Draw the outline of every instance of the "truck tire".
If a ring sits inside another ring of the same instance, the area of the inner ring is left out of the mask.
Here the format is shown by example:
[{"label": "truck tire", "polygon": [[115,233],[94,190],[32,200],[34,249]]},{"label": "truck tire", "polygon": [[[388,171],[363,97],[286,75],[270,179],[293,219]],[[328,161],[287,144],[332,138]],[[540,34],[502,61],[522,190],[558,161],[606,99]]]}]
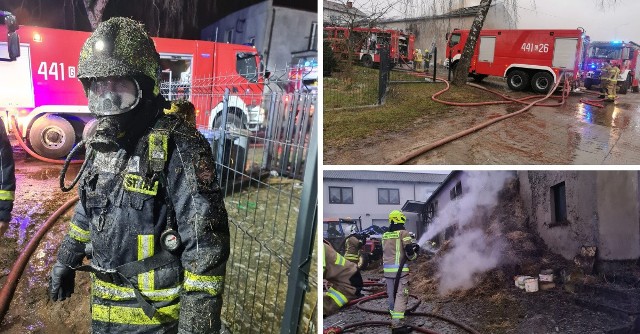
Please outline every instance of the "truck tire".
[{"label": "truck tire", "polygon": [[474,81],[479,83],[480,82],[481,82],[489,75],[477,74],[473,74],[471,75]]},{"label": "truck tire", "polygon": [[512,70],[507,76],[507,83],[510,89],[516,91],[521,91],[527,89],[529,84],[529,76],[527,72],[520,70]]},{"label": "truck tire", "polygon": [[76,133],[71,123],[62,117],[50,114],[45,114],[34,121],[29,131],[29,144],[37,154],[47,158],[54,159],[62,158],[68,154],[74,146],[76,137]]},{"label": "truck tire", "polygon": [[371,68],[373,67],[373,60],[371,56],[369,55],[363,55],[361,62],[364,67]]},{"label": "truck tire", "polygon": [[362,270],[366,270],[368,267],[370,263],[370,261],[369,254],[365,253],[361,253],[357,264],[358,269]]},{"label": "truck tire", "polygon": [[531,80],[531,87],[534,92],[541,94],[545,94],[553,87],[554,83],[553,77],[549,72],[541,71],[534,74]]},{"label": "truck tire", "polygon": [[619,92],[621,94],[627,94],[628,90],[628,89],[630,86],[630,81],[631,77],[629,75],[625,81],[621,83],[619,87],[620,87]]},{"label": "truck tire", "polygon": [[[234,129],[232,128],[241,129],[245,129],[245,127],[242,118],[236,114],[231,112],[229,112],[227,116],[227,128],[229,128]],[[215,130],[221,127],[223,117],[221,114],[215,118],[213,126]]]},{"label": "truck tire", "polygon": [[584,87],[588,90],[590,90],[593,85],[594,84],[592,79],[590,78],[585,78],[584,83]]}]

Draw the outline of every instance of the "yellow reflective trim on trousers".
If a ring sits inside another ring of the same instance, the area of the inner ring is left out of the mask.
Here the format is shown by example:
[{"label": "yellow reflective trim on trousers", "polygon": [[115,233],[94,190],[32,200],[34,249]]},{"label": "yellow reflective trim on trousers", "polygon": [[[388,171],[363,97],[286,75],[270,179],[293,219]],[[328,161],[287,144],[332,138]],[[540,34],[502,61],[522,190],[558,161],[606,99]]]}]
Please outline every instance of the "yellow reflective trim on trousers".
[{"label": "yellow reflective trim on trousers", "polygon": [[326,295],[330,297],[337,305],[339,307],[341,307],[345,305],[348,301],[348,300],[345,295],[333,288],[329,288],[329,289],[326,293]]},{"label": "yellow reflective trim on trousers", "polygon": [[346,263],[346,259],[341,255],[337,253],[336,254],[336,259],[335,264],[337,265],[344,266]]},{"label": "yellow reflective trim on trousers", "polygon": [[217,276],[199,275],[185,270],[185,280],[183,284],[185,291],[196,291],[205,292],[213,296],[219,296],[223,290],[224,286],[224,276]]},{"label": "yellow reflective trim on trousers", "polygon": [[90,241],[90,232],[81,228],[73,223],[70,223],[69,237],[83,243],[86,243]]},{"label": "yellow reflective trim on trousers", "polygon": [[133,325],[157,325],[177,321],[179,317],[180,303],[166,307],[158,308],[156,313],[153,318],[147,317],[142,309],[142,308],[133,307],[113,306],[94,304],[91,305],[92,316],[92,320],[113,323]]},{"label": "yellow reflective trim on trousers", "polygon": [[[92,287],[92,295],[99,298],[115,301],[132,300],[136,298],[133,288],[123,287],[97,279],[93,274]],[[147,291],[141,290],[141,294],[152,301],[172,301],[178,298],[181,290],[183,286],[179,285],[177,287]]]},{"label": "yellow reflective trim on trousers", "polygon": [[[154,255],[154,235],[138,235],[138,255],[137,260],[142,260],[151,256]],[[155,290],[154,283],[154,270],[149,271],[138,275],[138,288],[141,290]]]},{"label": "yellow reflective trim on trousers", "polygon": [[404,312],[397,312],[390,310],[390,312],[392,319],[403,319],[404,317]]},{"label": "yellow reflective trim on trousers", "polygon": [[15,194],[15,192],[13,191],[4,190],[0,190],[0,200],[14,200]]},{"label": "yellow reflective trim on trousers", "polygon": [[[384,268],[383,271],[386,272],[396,273],[398,270],[398,268]],[[404,266],[403,267],[402,271],[404,272],[408,272],[411,270],[408,267]]]}]

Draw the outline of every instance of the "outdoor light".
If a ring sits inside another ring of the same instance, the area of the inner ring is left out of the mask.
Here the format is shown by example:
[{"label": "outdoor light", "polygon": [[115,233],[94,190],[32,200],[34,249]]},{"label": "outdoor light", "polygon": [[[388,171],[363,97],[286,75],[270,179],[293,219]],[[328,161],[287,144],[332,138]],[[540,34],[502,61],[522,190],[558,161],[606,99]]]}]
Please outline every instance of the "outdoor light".
[{"label": "outdoor light", "polygon": [[34,42],[38,42],[38,43],[42,42],[42,37],[39,33],[35,32],[33,36],[33,40]]}]

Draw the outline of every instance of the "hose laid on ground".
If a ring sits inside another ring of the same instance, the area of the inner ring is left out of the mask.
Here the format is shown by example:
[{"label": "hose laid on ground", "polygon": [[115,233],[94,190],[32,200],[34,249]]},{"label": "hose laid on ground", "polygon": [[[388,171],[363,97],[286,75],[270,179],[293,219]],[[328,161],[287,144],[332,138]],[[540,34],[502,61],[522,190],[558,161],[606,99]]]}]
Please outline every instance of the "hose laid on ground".
[{"label": "hose laid on ground", "polygon": [[78,196],[75,196],[66,202],[51,215],[28,243],[24,250],[20,254],[13,265],[5,283],[0,291],[0,323],[4,319],[16,289],[19,280],[31,256],[38,246],[42,238],[50,229],[55,223],[59,217],[78,201]]},{"label": "hose laid on ground", "polygon": [[[66,162],[63,160],[59,160],[47,158],[41,156],[35,152],[30,149],[24,142],[21,137],[19,133],[19,128],[17,123],[17,119],[13,115],[14,129],[14,136],[18,142],[21,147],[31,156],[41,161],[49,163],[59,164],[63,164]],[[74,164],[78,164],[83,163],[83,160],[72,160],[68,163]]]},{"label": "hose laid on ground", "polygon": [[[558,80],[554,86],[545,96],[527,104],[524,108],[510,114],[504,115],[484,122],[462,131],[439,140],[430,144],[421,147],[414,151],[395,159],[387,164],[398,165],[403,164],[433,149],[470,134],[503,120],[523,113],[535,105],[549,98],[559,85],[561,80]],[[476,104],[470,104],[466,103],[462,105],[468,106]],[[447,83],[447,87],[445,90],[449,89],[449,84],[445,81]],[[565,97],[565,92],[563,91],[563,97]],[[504,103],[513,103],[505,101]],[[433,95],[435,96],[439,93],[439,92]],[[494,103],[502,101],[494,101]],[[449,105],[451,102],[447,102]]]},{"label": "hose laid on ground", "polygon": [[[367,321],[365,322],[360,322],[348,325],[342,328],[343,331],[357,328],[362,327],[385,326],[390,326],[392,325],[390,321]],[[421,333],[432,334],[437,334],[439,333],[425,328],[411,325],[406,325],[413,330]]]}]

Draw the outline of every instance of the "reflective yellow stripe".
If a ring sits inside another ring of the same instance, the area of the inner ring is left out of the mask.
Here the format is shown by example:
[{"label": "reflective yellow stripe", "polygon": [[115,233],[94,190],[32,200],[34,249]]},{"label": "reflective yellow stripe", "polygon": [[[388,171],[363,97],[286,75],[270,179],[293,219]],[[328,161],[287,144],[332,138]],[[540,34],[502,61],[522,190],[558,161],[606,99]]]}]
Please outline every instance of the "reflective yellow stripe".
[{"label": "reflective yellow stripe", "polygon": [[383,239],[390,239],[399,238],[399,232],[397,231],[393,231],[395,232],[385,232],[383,235]]},{"label": "reflective yellow stripe", "polygon": [[345,258],[341,255],[337,253],[336,254],[336,259],[335,264],[338,265],[343,266],[347,263],[346,262]]},{"label": "reflective yellow stripe", "polygon": [[224,276],[215,276],[199,275],[185,270],[185,280],[183,286],[186,291],[197,291],[206,292],[213,296],[217,296],[222,293],[224,285]]},{"label": "reflective yellow stripe", "polygon": [[[397,273],[398,269],[399,268],[385,268],[382,270],[386,273]],[[403,266],[402,272],[408,272],[410,271],[409,267]]]},{"label": "reflective yellow stripe", "polygon": [[132,174],[126,174],[124,178],[123,183],[125,190],[155,196],[157,193],[159,184],[157,180],[152,184],[147,183],[141,176]]},{"label": "reflective yellow stripe", "polygon": [[404,317],[404,312],[397,312],[390,310],[390,312],[392,319],[403,319]]},{"label": "reflective yellow stripe", "polygon": [[330,297],[337,305],[339,307],[341,307],[345,305],[348,301],[348,299],[340,292],[332,288],[328,288],[330,289],[326,292],[326,295]]},{"label": "reflective yellow stripe", "polygon": [[109,306],[96,304],[92,304],[91,308],[93,321],[98,321],[123,324],[136,325],[157,325],[177,321],[179,317],[179,304],[171,305],[166,307],[158,308],[156,313],[153,318],[147,317],[141,308],[117,306]]},{"label": "reflective yellow stripe", "polygon": [[[138,260],[142,260],[151,256],[154,255],[154,235],[138,235]],[[155,290],[154,285],[154,270],[149,271],[138,275],[138,288],[141,290]]]},{"label": "reflective yellow stripe", "polygon": [[14,196],[15,192],[13,191],[4,190],[0,190],[0,200],[14,200]]},{"label": "reflective yellow stripe", "polygon": [[355,254],[347,254],[344,256],[347,260],[354,261],[354,260],[357,261],[359,260],[359,255]]},{"label": "reflective yellow stripe", "polygon": [[[92,286],[92,295],[102,299],[105,299],[115,301],[132,300],[136,298],[133,288],[123,287],[100,280],[93,275]],[[181,290],[181,285],[172,288],[155,290],[150,291],[140,290],[141,294],[152,301],[172,301],[178,298]]]},{"label": "reflective yellow stripe", "polygon": [[81,228],[73,223],[70,223],[69,237],[83,243],[86,243],[90,241],[90,232]]},{"label": "reflective yellow stripe", "polygon": [[409,236],[402,239],[404,241],[409,241],[413,239]]}]

